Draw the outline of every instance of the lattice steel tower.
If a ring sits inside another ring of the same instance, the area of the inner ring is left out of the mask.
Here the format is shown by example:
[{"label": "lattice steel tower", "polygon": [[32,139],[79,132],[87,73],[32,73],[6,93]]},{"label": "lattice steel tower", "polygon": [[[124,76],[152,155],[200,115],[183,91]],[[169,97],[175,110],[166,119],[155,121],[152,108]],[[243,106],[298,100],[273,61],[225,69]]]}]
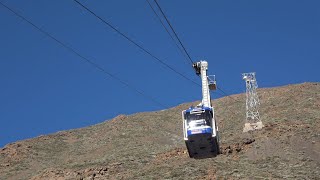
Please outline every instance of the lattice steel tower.
[{"label": "lattice steel tower", "polygon": [[246,119],[245,126],[242,132],[246,132],[258,129],[262,129],[263,125],[260,119],[259,111],[260,101],[259,103],[259,98],[257,94],[257,90],[258,86],[255,75],[255,71],[250,73],[243,73],[243,80],[245,80],[246,84]]}]

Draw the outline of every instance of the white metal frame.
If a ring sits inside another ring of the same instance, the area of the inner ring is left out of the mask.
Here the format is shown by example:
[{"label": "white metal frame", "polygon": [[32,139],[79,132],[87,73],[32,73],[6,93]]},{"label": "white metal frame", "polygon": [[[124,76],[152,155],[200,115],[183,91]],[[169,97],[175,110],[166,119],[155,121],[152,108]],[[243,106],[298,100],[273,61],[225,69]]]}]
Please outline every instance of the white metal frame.
[{"label": "white metal frame", "polygon": [[249,73],[244,73],[242,74],[243,78],[244,81],[245,79],[246,87],[246,119],[245,126],[243,131],[246,132],[251,130],[260,129],[264,126],[263,125],[260,118],[259,109],[260,103],[257,91],[258,86],[256,78],[256,74],[255,72],[251,72]]}]

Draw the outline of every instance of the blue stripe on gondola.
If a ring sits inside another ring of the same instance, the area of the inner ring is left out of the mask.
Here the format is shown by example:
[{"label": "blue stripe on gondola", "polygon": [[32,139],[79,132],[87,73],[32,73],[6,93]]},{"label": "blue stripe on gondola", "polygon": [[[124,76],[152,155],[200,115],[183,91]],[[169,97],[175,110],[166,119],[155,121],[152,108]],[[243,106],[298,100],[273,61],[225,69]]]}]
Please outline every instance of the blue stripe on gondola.
[{"label": "blue stripe on gondola", "polygon": [[202,128],[204,129],[200,129],[188,130],[187,133],[188,137],[189,135],[202,134],[212,134],[212,128]]}]

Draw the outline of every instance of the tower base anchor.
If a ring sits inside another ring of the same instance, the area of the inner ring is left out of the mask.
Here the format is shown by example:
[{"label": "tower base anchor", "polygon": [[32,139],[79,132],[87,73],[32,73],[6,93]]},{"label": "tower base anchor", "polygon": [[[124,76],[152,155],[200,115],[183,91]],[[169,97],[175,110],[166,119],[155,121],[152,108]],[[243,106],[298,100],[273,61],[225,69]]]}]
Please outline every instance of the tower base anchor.
[{"label": "tower base anchor", "polygon": [[253,131],[255,130],[262,129],[264,126],[260,120],[259,122],[253,123],[245,123],[245,125],[243,129],[243,132]]}]

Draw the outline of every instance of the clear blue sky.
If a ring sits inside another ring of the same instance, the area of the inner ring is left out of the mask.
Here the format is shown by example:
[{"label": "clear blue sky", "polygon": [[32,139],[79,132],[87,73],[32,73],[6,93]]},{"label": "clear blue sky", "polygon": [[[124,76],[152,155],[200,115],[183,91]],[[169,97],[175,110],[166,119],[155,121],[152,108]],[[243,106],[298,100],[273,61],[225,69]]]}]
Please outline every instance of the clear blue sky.
[{"label": "clear blue sky", "polygon": [[[193,59],[197,60],[206,59],[209,63],[209,72],[217,76],[218,84],[222,89],[231,94],[244,92],[245,88],[241,76],[242,72],[256,71],[259,87],[269,87],[297,83],[315,81],[319,82],[320,52],[320,1],[316,0],[277,0],[259,1],[255,0],[199,1],[168,1],[160,0],[159,2]],[[68,51],[2,6],[0,8],[0,147],[11,142],[53,132],[96,124],[120,114],[128,114],[147,111],[154,111],[163,109],[149,100],[132,91],[120,83],[84,62],[77,56]],[[201,92],[199,88],[160,64],[102,23],[71,0],[67,1],[32,0],[28,1],[8,0],[1,1],[51,34],[112,73],[153,97],[166,106],[172,107],[185,102],[195,101],[201,99]],[[99,15],[111,23],[172,67],[194,80],[200,81],[184,58],[177,49],[149,7],[145,0],[131,1],[127,0],[87,1],[82,2]],[[214,99],[220,96],[214,94]]]}]

